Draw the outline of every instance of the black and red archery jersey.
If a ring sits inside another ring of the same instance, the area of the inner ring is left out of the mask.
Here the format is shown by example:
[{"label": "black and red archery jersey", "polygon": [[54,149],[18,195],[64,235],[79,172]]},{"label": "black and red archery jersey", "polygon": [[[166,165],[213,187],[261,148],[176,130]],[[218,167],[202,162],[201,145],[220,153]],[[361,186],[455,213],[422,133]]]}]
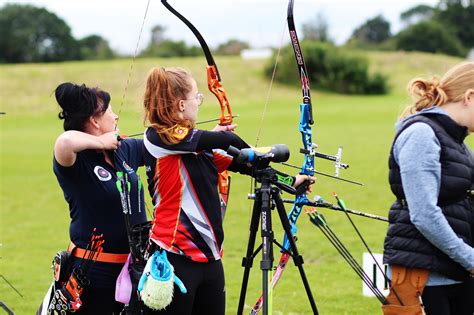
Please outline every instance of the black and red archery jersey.
[{"label": "black and red archery jersey", "polygon": [[226,169],[248,174],[249,170],[247,166],[241,165],[234,165],[232,157],[226,154],[225,150],[231,145],[238,148],[248,148],[247,144],[232,132],[216,132],[193,129],[178,128],[174,131],[181,135],[182,140],[178,143],[173,145],[166,145],[153,128],[149,128],[145,131],[144,142],[145,152],[144,156],[148,183],[148,189],[154,205],[154,216],[151,237],[159,246],[168,251],[185,256],[196,262],[207,262],[221,259],[224,235],[222,225],[222,218],[218,188],[218,174]]}]

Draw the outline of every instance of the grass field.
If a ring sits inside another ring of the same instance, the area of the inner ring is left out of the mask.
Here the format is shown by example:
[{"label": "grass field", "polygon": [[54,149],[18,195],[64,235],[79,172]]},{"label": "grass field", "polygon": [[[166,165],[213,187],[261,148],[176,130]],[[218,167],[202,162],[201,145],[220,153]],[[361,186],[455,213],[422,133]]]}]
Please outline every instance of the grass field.
[{"label": "grass field", "polygon": [[[7,115],[0,115],[0,179],[0,276],[0,299],[18,314],[33,314],[40,302],[51,280],[50,263],[54,254],[68,245],[68,214],[67,207],[52,171],[52,151],[56,137],[62,130],[62,124],[57,117],[58,107],[55,103],[53,91],[60,82],[71,81],[100,86],[111,93],[114,110],[120,113],[120,131],[126,134],[140,133],[143,129],[141,118],[141,101],[147,71],[154,66],[179,66],[191,69],[206,97],[199,116],[202,120],[218,117],[217,100],[207,91],[203,57],[188,59],[145,59],[136,61],[124,101],[121,105],[131,60],[117,60],[102,62],[75,62],[52,64],[0,65],[0,111]],[[366,183],[363,188],[321,177],[314,186],[314,192],[332,203],[331,192],[336,190],[349,207],[385,216],[392,200],[387,181],[387,159],[398,113],[410,101],[405,92],[406,83],[413,77],[441,73],[461,59],[442,56],[413,53],[370,53],[373,69],[382,71],[390,77],[392,92],[384,96],[347,96],[318,91],[318,86],[312,86],[314,119],[313,141],[317,143],[321,152],[335,154],[339,145],[344,147],[343,160],[351,165],[341,176]],[[304,265],[320,314],[381,314],[377,299],[362,297],[361,282],[315,226],[302,214],[298,222],[299,249],[305,260]],[[258,60],[244,61],[239,58],[228,57],[216,59],[234,114],[241,114],[237,120],[239,134],[254,146],[259,128],[269,83],[262,75],[263,62]],[[245,255],[252,202],[247,199],[250,183],[248,178],[234,174],[230,205],[224,222],[226,235],[224,264],[226,273],[227,314],[236,314],[242,276],[241,258]],[[292,154],[290,163],[301,165],[302,156],[298,153],[301,143],[298,127],[299,105],[301,98],[299,83],[295,82],[293,86],[274,85],[263,122],[259,145],[282,143],[289,144]],[[275,314],[308,314],[310,309],[297,269],[290,263],[273,296],[273,310]],[[357,260],[361,263],[364,248],[342,213],[321,209],[328,222]],[[358,216],[354,220],[374,252],[381,252],[387,224]],[[261,292],[260,256],[257,256],[251,273],[246,305],[251,307]],[[319,171],[333,174],[333,165],[326,161],[316,160],[316,166]],[[275,214],[274,227],[277,239],[281,240],[282,233]],[[21,293],[21,297],[9,287],[5,278]],[[280,170],[295,174],[295,170],[278,166]],[[472,136],[468,140],[469,147],[474,148],[474,140]]]}]

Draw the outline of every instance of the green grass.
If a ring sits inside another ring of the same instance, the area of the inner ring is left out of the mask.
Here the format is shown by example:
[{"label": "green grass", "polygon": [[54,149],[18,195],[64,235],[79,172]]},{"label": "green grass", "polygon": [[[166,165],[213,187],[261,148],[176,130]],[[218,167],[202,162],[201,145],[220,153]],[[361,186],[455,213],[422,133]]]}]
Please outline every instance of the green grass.
[{"label": "green grass", "polygon": [[[32,314],[39,304],[51,279],[50,264],[54,253],[68,245],[68,214],[67,207],[52,171],[52,152],[55,139],[62,130],[61,122],[57,118],[58,107],[52,94],[56,86],[63,81],[84,82],[91,86],[98,85],[111,93],[114,110],[120,113],[120,128],[122,133],[134,134],[143,131],[141,119],[141,102],[147,71],[154,66],[179,66],[190,69],[198,81],[200,90],[205,92],[205,101],[200,113],[200,119],[216,118],[218,113],[215,98],[207,91],[203,57],[184,59],[145,59],[136,61],[123,105],[122,97],[130,66],[131,60],[118,60],[103,62],[75,62],[51,64],[0,65],[0,110],[8,114],[0,116],[1,173],[0,192],[0,274],[7,279],[23,294],[23,299],[13,291],[4,280],[0,279],[0,299],[18,314]],[[336,190],[350,208],[362,210],[384,216],[392,200],[387,181],[387,159],[398,114],[410,101],[405,92],[406,83],[414,76],[441,73],[461,59],[417,53],[369,53],[375,70],[381,70],[390,77],[391,94],[383,96],[345,96],[318,91],[316,86],[312,87],[314,116],[313,139],[319,146],[321,152],[334,154],[340,144],[344,147],[343,159],[352,167],[342,173],[344,177],[365,183],[364,188],[320,177],[312,190],[332,203],[331,192]],[[314,225],[302,214],[298,222],[298,247],[305,260],[304,265],[320,314],[377,314],[381,311],[377,299],[361,297],[361,282]],[[239,134],[251,144],[255,144],[269,84],[268,80],[262,77],[263,61],[243,61],[238,58],[217,58],[220,72],[235,114],[241,114],[237,121]],[[246,197],[250,187],[249,178],[234,174],[230,205],[224,222],[226,235],[224,260],[227,288],[227,314],[236,314],[243,269],[240,264],[246,248],[252,203]],[[293,86],[273,85],[258,145],[281,143],[289,144],[292,154],[290,163],[300,165],[303,157],[297,152],[302,143],[298,130],[298,110],[301,97],[299,83],[295,82]],[[310,308],[297,269],[290,263],[274,293],[274,314],[297,314],[310,313]],[[360,263],[364,249],[342,213],[321,209],[326,219]],[[381,252],[387,224],[356,216],[355,221],[374,252]],[[258,255],[251,272],[246,305],[251,307],[262,290]],[[319,171],[333,174],[333,164],[318,159],[315,163]],[[274,227],[277,239],[281,240],[282,232],[275,214]],[[472,135],[468,141],[472,149],[474,143]],[[281,170],[296,173],[291,169],[277,167]]]}]

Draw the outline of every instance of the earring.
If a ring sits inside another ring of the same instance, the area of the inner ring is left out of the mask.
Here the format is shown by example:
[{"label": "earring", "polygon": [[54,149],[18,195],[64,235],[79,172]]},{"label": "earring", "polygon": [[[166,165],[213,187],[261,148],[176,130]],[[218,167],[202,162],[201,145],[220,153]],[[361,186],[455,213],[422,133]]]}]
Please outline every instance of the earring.
[{"label": "earring", "polygon": [[185,108],[184,101],[182,100],[180,100],[179,105],[179,110],[180,112],[184,112]]}]

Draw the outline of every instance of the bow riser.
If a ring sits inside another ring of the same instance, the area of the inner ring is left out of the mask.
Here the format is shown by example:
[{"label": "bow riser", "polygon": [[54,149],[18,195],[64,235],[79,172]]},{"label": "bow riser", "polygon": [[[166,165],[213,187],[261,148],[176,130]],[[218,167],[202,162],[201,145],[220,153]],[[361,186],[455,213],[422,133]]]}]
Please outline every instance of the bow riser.
[{"label": "bow riser", "polygon": [[225,90],[219,80],[219,76],[215,66],[211,65],[210,67],[208,64],[207,69],[208,88],[216,97],[220,105],[221,114],[220,119],[219,125],[227,125],[232,124],[233,118],[230,106]]},{"label": "bow riser", "polygon": [[[314,157],[315,156],[311,155],[313,145],[312,140],[312,130],[311,126],[309,122],[309,109],[310,105],[306,103],[302,103],[300,106],[300,117],[299,130],[301,134],[305,150],[310,153],[305,155],[303,165],[300,174],[311,176],[314,176]],[[307,205],[309,201],[306,195],[306,192],[296,195],[295,201],[293,206],[291,210],[288,215],[289,222],[292,229],[292,235],[295,235],[297,231],[296,222],[301,212],[303,205]],[[284,239],[283,246],[286,251],[290,248],[289,240],[285,234]]]},{"label": "bow riser", "polygon": [[300,106],[300,115],[299,130],[301,134],[304,147],[304,150],[310,154],[305,154],[303,165],[300,173],[305,175],[314,176],[314,156],[312,153],[313,149],[312,134],[312,130],[310,122],[311,113],[310,109],[311,107],[310,103],[301,103]]}]

